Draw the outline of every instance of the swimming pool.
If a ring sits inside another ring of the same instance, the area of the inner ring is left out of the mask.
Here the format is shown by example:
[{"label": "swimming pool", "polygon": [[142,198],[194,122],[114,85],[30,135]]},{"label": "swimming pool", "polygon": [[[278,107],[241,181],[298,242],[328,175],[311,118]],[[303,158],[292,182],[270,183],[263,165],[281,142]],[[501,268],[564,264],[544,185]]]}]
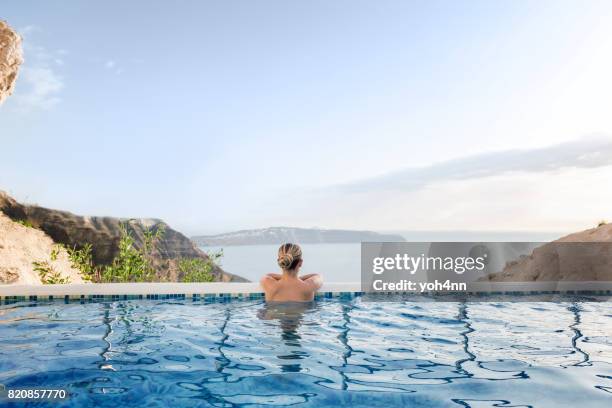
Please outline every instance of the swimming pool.
[{"label": "swimming pool", "polygon": [[487,407],[559,406],[604,407],[612,402],[612,304],[605,302],[578,302],[460,303],[368,302],[359,297],[350,300],[326,299],[309,306],[266,306],[261,300],[208,303],[185,300],[133,300],[95,303],[21,302],[0,307],[0,383],[9,388],[26,387],[66,388],[72,397],[62,402],[49,402],[47,406],[171,406],[200,407],[271,406],[319,407],[334,406],[374,407],[378,406]]}]

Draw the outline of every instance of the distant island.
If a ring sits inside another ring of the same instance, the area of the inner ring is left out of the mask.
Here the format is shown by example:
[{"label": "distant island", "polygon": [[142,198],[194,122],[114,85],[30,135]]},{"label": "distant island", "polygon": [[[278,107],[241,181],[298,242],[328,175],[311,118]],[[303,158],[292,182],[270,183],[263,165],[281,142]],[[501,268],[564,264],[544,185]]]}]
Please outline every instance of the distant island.
[{"label": "distant island", "polygon": [[324,243],[349,243],[372,242],[401,242],[405,241],[403,236],[395,234],[382,234],[371,231],[362,231],[312,228],[274,227],[269,228],[244,230],[215,235],[206,235],[194,236],[190,239],[199,246],[229,246],[250,245],[281,244],[287,242],[292,242],[301,244]]}]

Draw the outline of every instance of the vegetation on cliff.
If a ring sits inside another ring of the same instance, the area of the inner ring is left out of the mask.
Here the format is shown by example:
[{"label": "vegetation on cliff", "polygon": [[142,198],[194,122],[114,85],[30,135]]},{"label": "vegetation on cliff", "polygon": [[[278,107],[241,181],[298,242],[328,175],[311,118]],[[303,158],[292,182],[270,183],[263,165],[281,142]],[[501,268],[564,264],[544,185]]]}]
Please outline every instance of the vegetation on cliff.
[{"label": "vegetation on cliff", "polygon": [[[144,231],[144,241],[142,247],[138,248],[131,234],[127,223],[121,223],[121,237],[119,243],[119,251],[110,265],[95,265],[93,260],[91,243],[86,243],[80,248],[75,247],[67,249],[73,267],[81,271],[85,279],[96,283],[127,282],[154,282],[159,281],[156,272],[153,254],[157,250],[157,245],[163,237],[165,229],[162,225],[157,228],[149,228]],[[221,254],[212,254],[209,259],[193,258],[179,258],[178,263],[179,274],[178,281],[185,282],[211,282],[215,280],[212,272]]]},{"label": "vegetation on cliff", "polygon": [[215,253],[208,253],[209,257],[209,261],[204,260],[197,258],[183,258],[179,260],[179,270],[180,270],[183,282],[212,282],[213,280],[212,269],[219,259],[223,255],[223,251]]},{"label": "vegetation on cliff", "polygon": [[[31,232],[30,235],[41,234],[50,237],[55,244],[61,244],[63,253],[62,259],[66,258],[67,267],[79,271],[78,282],[82,281],[80,276],[91,282],[148,282],[245,281],[244,279],[225,272],[217,265],[218,255],[210,256],[201,250],[189,239],[160,220],[150,219],[123,219],[108,217],[85,217],[32,205],[22,205],[0,190],[0,211],[12,220],[13,224]],[[39,273],[32,271],[32,261],[44,263],[39,266],[45,268],[44,262],[49,260],[50,246],[45,246],[44,254],[29,258],[28,268],[40,284]],[[11,269],[10,274],[10,282],[14,281],[14,275],[22,273]],[[76,277],[71,275],[71,283],[77,283]],[[23,273],[24,266],[18,267]],[[8,272],[5,281],[9,281]]]}]

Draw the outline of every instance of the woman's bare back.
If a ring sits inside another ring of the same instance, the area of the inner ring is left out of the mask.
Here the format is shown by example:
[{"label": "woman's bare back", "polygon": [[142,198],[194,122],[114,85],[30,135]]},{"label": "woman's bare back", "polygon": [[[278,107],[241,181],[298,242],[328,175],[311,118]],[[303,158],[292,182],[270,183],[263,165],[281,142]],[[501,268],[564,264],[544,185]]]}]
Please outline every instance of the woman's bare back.
[{"label": "woman's bare back", "polygon": [[280,246],[278,253],[278,257],[277,262],[282,271],[282,274],[277,274],[271,273],[264,276],[259,282],[264,290],[266,302],[308,302],[314,300],[314,296],[316,292],[322,285],[322,279],[320,275],[314,274],[299,276],[299,272],[303,262],[301,249],[298,244],[287,243]]},{"label": "woman's bare back", "polygon": [[301,302],[305,302],[312,301],[316,292],[322,285],[322,278],[317,274],[311,274],[300,277],[296,277],[288,275],[272,274],[268,274],[262,278],[260,283],[264,290],[266,301],[275,302],[290,302],[294,301]]}]

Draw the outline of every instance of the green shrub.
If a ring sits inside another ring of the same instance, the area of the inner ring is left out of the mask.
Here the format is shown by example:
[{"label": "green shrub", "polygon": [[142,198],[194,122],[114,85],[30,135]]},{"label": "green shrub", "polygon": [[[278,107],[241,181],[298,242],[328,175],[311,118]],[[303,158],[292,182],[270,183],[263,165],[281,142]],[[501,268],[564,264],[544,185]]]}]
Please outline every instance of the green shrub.
[{"label": "green shrub", "polygon": [[[43,284],[66,284],[70,283],[70,277],[62,277],[61,273],[54,268],[49,261],[32,261],[33,268],[38,274]],[[51,251],[50,256],[50,261],[53,262],[57,260],[61,250],[63,246],[59,245],[54,245]]]},{"label": "green shrub", "polygon": [[[153,260],[153,253],[159,240],[166,234],[163,225],[143,231],[144,238],[142,248],[137,248],[127,223],[121,223],[120,231],[119,251],[109,266],[94,265],[93,256],[93,249],[91,244],[87,243],[80,248],[66,248],[72,267],[80,271],[83,279],[96,283],[105,282],[151,282],[157,280]],[[216,253],[208,253],[209,259],[195,258],[182,258],[178,260],[179,281],[186,282],[210,282],[214,281],[213,269],[215,264],[222,256],[224,252],[220,251]],[[44,270],[47,276],[55,276],[50,272],[51,268],[49,264],[40,263],[40,269]],[[61,247],[59,244],[50,255],[52,260],[56,260]]]},{"label": "green shrub", "polygon": [[80,248],[67,248],[68,255],[73,267],[80,271],[84,279],[97,283],[104,282],[149,282],[155,280],[155,271],[152,260],[152,253],[157,243],[163,236],[165,231],[162,225],[157,228],[144,231],[144,239],[142,248],[138,249],[135,245],[135,241],[130,232],[128,223],[120,223],[120,232],[119,251],[110,265],[105,266],[95,265],[93,259],[93,244],[87,243]]},{"label": "green shrub", "polygon": [[105,267],[101,273],[101,282],[150,282],[155,280],[155,271],[152,260],[151,254],[158,240],[164,235],[164,228],[159,228],[154,231],[150,229],[144,232],[144,237],[143,248],[139,249],[134,246],[135,242],[128,228],[127,222],[120,225],[121,233],[121,237],[119,243],[119,251],[112,264]]},{"label": "green shrub", "polygon": [[198,258],[183,258],[178,260],[179,278],[180,282],[212,282],[214,279],[212,272],[213,267],[211,261]]},{"label": "green shrub", "polygon": [[100,282],[101,278],[101,268],[94,265],[92,253],[92,246],[89,242],[82,246],[84,247],[78,248],[75,246],[72,248],[66,248],[72,267],[79,270],[81,272],[83,279],[95,282]]},{"label": "green shrub", "polygon": [[215,264],[223,255],[222,249],[221,251],[214,253],[208,253],[209,259],[195,258],[183,258],[178,260],[179,277],[179,281],[184,282],[210,282],[214,281],[214,276],[212,272]]},{"label": "green shrub", "polygon": [[60,245],[54,245],[54,247],[52,249],[50,256],[51,261],[56,261],[62,248],[62,246]]},{"label": "green shrub", "polygon": [[25,219],[26,220],[17,220],[16,222],[21,225],[30,228],[35,228],[35,227],[29,220]]},{"label": "green shrub", "polygon": [[[143,248],[142,251],[144,256],[150,256],[152,251],[154,248],[156,243],[164,236],[165,232],[165,227],[161,224],[154,230],[150,228],[145,230],[143,234],[144,236]],[[125,231],[127,234],[127,229]],[[124,231],[122,229],[122,234]]]},{"label": "green shrub", "polygon": [[32,263],[34,271],[38,272],[40,279],[43,284],[66,284],[70,283],[70,277],[62,277],[60,272],[56,271],[51,264],[47,261],[42,261],[38,262],[36,261]]}]

